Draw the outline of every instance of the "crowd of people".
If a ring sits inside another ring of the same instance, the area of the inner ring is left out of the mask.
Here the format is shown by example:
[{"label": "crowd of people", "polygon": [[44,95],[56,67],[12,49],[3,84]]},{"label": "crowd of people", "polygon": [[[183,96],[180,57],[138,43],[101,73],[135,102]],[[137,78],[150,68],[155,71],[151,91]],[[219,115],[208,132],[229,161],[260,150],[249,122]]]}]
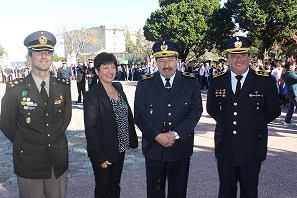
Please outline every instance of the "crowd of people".
[{"label": "crowd of people", "polygon": [[[138,139],[135,129],[136,124],[142,133],[142,152],[145,158],[147,198],[156,198],[175,197],[180,198],[187,198],[187,189],[190,159],[193,152],[195,128],[203,112],[201,90],[207,89],[206,112],[217,122],[214,134],[216,159],[220,185],[218,191],[218,197],[222,198],[237,197],[237,183],[240,183],[240,197],[258,198],[258,183],[261,165],[267,156],[268,124],[280,115],[282,106],[288,104],[288,110],[284,122],[285,126],[296,126],[291,121],[297,102],[297,78],[295,60],[291,57],[283,61],[259,61],[251,62],[250,51],[252,41],[246,37],[238,36],[226,40],[223,46],[226,52],[226,60],[201,62],[191,61],[179,64],[178,56],[180,52],[180,45],[170,40],[158,40],[153,46],[155,61],[154,65],[118,65],[116,57],[111,53],[102,52],[93,59],[89,59],[86,64],[78,59],[77,65],[67,66],[67,61],[62,61],[62,68],[52,68],[54,47],[57,40],[52,33],[45,31],[37,31],[27,36],[23,43],[27,47],[31,70],[25,77],[9,81],[1,104],[0,129],[13,144],[13,162],[19,188],[19,197],[30,198],[37,197],[58,198],[66,198],[66,183],[68,164],[68,144],[65,132],[70,122],[72,114],[71,87],[71,80],[75,80],[77,84],[78,98],[76,103],[83,103],[84,121],[88,155],[92,164],[95,178],[94,197],[99,198],[120,198],[120,183],[126,149],[138,147]],[[134,110],[133,114],[121,84],[123,80],[138,81],[135,93]]]}]

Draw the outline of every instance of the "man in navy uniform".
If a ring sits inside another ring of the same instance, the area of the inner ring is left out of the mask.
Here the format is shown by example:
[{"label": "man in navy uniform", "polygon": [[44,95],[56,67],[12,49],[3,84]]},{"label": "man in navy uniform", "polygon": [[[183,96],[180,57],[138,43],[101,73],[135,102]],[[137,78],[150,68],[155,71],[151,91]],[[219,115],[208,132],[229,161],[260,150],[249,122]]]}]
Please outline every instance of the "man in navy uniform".
[{"label": "man in navy uniform", "polygon": [[138,82],[135,95],[134,109],[135,115],[135,122],[142,133],[142,152],[145,157],[147,186],[147,198],[165,198],[165,193],[166,179],[168,179],[168,197],[174,197],[185,198],[186,196],[190,159],[193,152],[194,129],[201,116],[203,110],[199,83],[194,74],[185,72],[183,73],[177,70],[178,60],[178,55],[180,51],[180,46],[174,42],[167,40],[157,41],[153,46],[153,49],[158,68],[158,73],[143,75],[141,80]]},{"label": "man in navy uniform", "polygon": [[76,68],[76,78],[78,94],[78,99],[76,103],[82,103],[82,98],[86,90],[85,88],[86,84],[86,77],[87,67],[84,65],[82,63],[79,59],[78,62],[78,66]]},{"label": "man in navy uniform", "polygon": [[245,37],[237,36],[226,40],[223,46],[227,53],[227,60],[230,70],[217,73],[211,80],[207,96],[207,111],[212,118],[216,120],[215,137],[215,155],[217,159],[217,164],[220,182],[219,193],[219,198],[234,198],[237,194],[237,183],[240,182],[240,197],[254,198],[258,197],[258,179],[261,167],[261,162],[266,159],[268,133],[267,124],[279,116],[281,112],[279,104],[279,100],[274,77],[265,71],[256,71],[250,68],[250,48],[252,41]]},{"label": "man in navy uniform", "polygon": [[72,75],[72,68],[67,66],[67,62],[66,60],[62,60],[62,67],[59,67],[57,73],[57,77],[63,78],[70,79]]},{"label": "man in navy uniform", "polygon": [[70,122],[72,110],[70,86],[70,81],[67,79],[57,78],[51,75],[49,69],[53,61],[53,53],[56,42],[56,38],[52,33],[45,31],[37,31],[27,36],[24,41],[24,45],[28,48],[28,59],[31,63],[32,67],[32,71],[23,79],[17,79],[7,83],[5,95],[2,99],[0,122],[0,129],[13,144],[13,155],[14,171],[17,176],[17,180],[19,188],[19,196],[23,198],[41,197],[54,198],[61,198],[65,197],[65,191],[68,163],[68,144],[65,132]]},{"label": "man in navy uniform", "polygon": [[88,90],[90,90],[96,83],[97,85],[98,77],[95,71],[94,63],[92,59],[89,59],[88,62],[89,65],[87,69],[87,74],[86,74],[88,85]]}]

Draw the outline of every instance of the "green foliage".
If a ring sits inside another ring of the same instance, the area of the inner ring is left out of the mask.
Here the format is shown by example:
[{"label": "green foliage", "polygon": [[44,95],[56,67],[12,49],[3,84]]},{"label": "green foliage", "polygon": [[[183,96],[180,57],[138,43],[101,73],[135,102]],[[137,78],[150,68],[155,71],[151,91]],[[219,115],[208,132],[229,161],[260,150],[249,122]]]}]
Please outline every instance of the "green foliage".
[{"label": "green foliage", "polygon": [[0,58],[4,57],[3,56],[8,54],[2,46],[0,43]]},{"label": "green foliage", "polygon": [[284,1],[276,0],[247,0],[243,1],[239,0],[227,0],[229,1],[225,4],[227,13],[231,13],[235,23],[238,23],[240,29],[244,31],[248,31],[248,35],[255,40],[258,40],[260,45],[258,46],[259,50],[258,57],[264,58],[262,56],[265,50],[270,50],[276,45],[289,45],[295,42],[296,43],[292,36],[292,30],[297,30],[297,0],[288,0]]},{"label": "green foliage", "polygon": [[146,39],[152,41],[156,41],[160,39],[169,39],[176,42],[181,46],[182,50],[180,56],[183,62],[191,49],[201,45],[206,42],[205,39],[207,35],[209,28],[208,21],[211,17],[214,12],[219,8],[219,0],[212,0],[208,1],[200,0],[188,0],[186,1],[181,1],[169,4],[168,6],[161,7],[161,9],[157,10],[151,14],[150,18],[148,18],[144,27],[144,35]]}]

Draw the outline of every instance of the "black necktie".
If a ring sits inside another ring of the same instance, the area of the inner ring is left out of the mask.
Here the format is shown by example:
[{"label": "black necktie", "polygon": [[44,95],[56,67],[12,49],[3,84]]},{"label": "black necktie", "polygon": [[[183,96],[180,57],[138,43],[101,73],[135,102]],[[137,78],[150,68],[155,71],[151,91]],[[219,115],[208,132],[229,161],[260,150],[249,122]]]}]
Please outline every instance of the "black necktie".
[{"label": "black necktie", "polygon": [[237,81],[235,93],[236,96],[238,96],[241,88],[241,84],[240,80],[241,80],[243,76],[242,75],[238,75],[234,77],[238,80]]},{"label": "black necktie", "polygon": [[41,86],[41,88],[40,93],[45,104],[46,103],[48,102],[48,97],[45,87],[45,83],[46,85],[45,81],[42,81]]},{"label": "black necktie", "polygon": [[165,88],[170,89],[171,87],[169,80],[170,82],[170,78],[165,78],[166,82],[165,84]]}]

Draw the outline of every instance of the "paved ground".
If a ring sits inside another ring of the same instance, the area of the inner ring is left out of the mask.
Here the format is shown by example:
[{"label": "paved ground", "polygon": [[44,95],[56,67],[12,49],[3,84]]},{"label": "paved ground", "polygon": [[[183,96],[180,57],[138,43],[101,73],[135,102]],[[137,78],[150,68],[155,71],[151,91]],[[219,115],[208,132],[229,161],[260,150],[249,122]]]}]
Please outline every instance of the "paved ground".
[{"label": "paved ground", "polygon": [[[284,108],[281,116],[269,125],[269,150],[267,159],[263,164],[260,176],[259,187],[259,198],[297,198],[297,193],[296,185],[297,177],[297,128],[290,128],[282,126],[282,121],[284,117],[286,109]],[[188,190],[188,198],[213,198],[217,196],[218,188],[218,179],[214,154],[213,143],[213,134],[215,123],[204,110],[202,117],[195,129],[195,138],[194,153],[191,159],[191,163]],[[69,142],[69,152],[70,157],[67,186],[67,198],[88,198],[93,197],[94,181],[91,165],[87,156],[85,148],[86,144],[83,125],[83,120],[82,105],[73,104],[73,117],[67,131],[67,135]],[[121,183],[122,190],[121,197],[126,198],[142,198],[146,197],[144,158],[141,153],[141,149],[140,148],[127,151]],[[13,172],[12,157],[12,145],[7,140],[1,132],[0,134],[0,198],[14,198],[18,197],[18,190],[16,182],[16,178]],[[123,82],[124,88],[132,108],[136,82]],[[73,81],[72,88],[72,96],[74,102],[77,99],[76,86]],[[0,82],[0,98],[2,98],[5,90],[5,85]],[[203,102],[205,106],[206,93],[203,91]],[[138,131],[139,140],[141,140],[141,133]],[[297,122],[296,115],[293,121]]]}]

